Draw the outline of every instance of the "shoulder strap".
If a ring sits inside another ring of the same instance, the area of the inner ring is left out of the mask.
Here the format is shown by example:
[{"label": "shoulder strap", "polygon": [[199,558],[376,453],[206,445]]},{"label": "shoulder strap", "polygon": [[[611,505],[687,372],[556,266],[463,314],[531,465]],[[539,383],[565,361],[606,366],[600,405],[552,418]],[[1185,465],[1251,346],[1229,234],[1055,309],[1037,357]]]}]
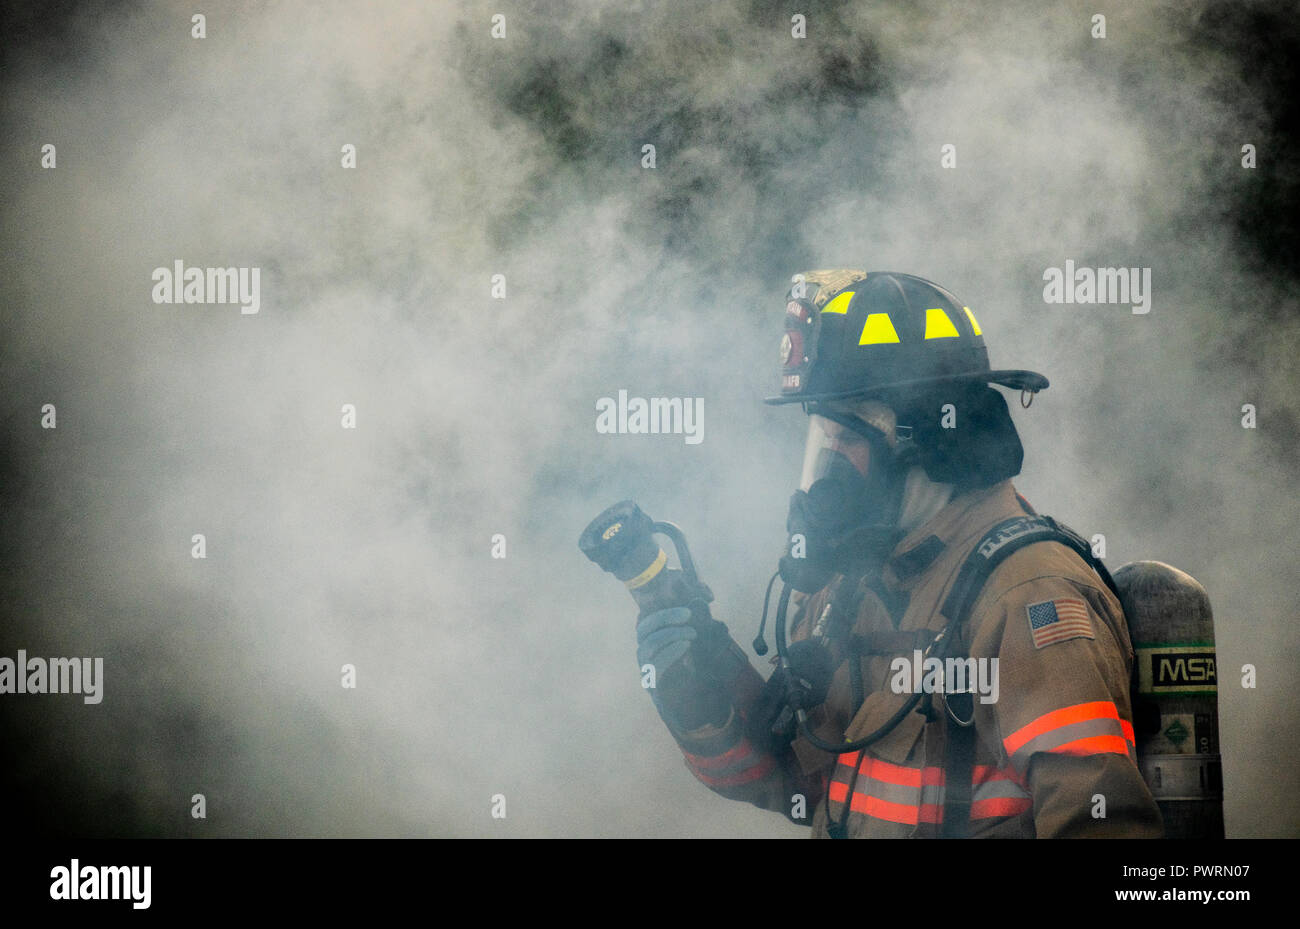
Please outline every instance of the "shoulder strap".
[{"label": "shoulder strap", "polygon": [[[959,570],[956,580],[941,609],[953,637],[959,636],[961,627],[991,574],[1010,555],[1031,544],[1043,541],[1056,541],[1069,547],[1097,572],[1109,589],[1118,597],[1116,585],[1102,562],[1093,556],[1089,543],[1067,527],[1048,516],[1032,515],[1009,518],[992,527],[981,539]],[[968,836],[976,728],[968,721],[966,725],[959,725],[950,713],[946,718],[947,728],[945,770],[945,802],[941,835],[946,838],[961,838]]]},{"label": "shoulder strap", "polygon": [[941,609],[941,613],[952,622],[962,623],[988,578],[1004,559],[1029,544],[1042,541],[1056,541],[1072,549],[1097,572],[1109,589],[1118,597],[1116,585],[1102,562],[1093,556],[1089,543],[1072,530],[1048,516],[1036,515],[1014,517],[997,524],[984,535],[963,564],[952,588]]}]

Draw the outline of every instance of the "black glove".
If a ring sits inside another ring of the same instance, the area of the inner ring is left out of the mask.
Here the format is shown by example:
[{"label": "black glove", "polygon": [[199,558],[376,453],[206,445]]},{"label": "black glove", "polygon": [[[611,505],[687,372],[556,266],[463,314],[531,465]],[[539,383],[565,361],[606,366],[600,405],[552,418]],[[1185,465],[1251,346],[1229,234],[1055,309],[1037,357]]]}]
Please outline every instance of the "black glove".
[{"label": "black glove", "polygon": [[637,623],[638,663],[644,675],[648,665],[654,669],[654,686],[649,688],[651,697],[661,716],[671,729],[688,732],[710,724],[721,728],[731,716],[731,699],[725,688],[724,671],[717,659],[731,643],[726,626],[688,607],[674,607],[645,614]]}]

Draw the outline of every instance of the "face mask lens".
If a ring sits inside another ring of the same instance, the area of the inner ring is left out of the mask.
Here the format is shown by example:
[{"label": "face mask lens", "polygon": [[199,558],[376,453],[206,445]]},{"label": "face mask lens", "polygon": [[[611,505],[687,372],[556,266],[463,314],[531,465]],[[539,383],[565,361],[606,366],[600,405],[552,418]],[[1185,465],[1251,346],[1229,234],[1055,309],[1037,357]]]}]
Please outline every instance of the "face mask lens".
[{"label": "face mask lens", "polygon": [[864,435],[841,423],[817,414],[811,415],[799,488],[807,492],[817,480],[833,475],[848,464],[865,480],[870,465],[871,449],[870,443]]}]

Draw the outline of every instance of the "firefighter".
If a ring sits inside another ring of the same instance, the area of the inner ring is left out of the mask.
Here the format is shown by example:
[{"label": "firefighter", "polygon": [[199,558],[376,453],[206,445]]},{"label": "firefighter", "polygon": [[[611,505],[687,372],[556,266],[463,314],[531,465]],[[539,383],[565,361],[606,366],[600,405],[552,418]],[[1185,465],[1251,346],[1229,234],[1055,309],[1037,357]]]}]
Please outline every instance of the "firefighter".
[{"label": "firefighter", "polygon": [[1102,565],[1089,561],[1086,546],[1052,520],[1046,525],[1010,481],[1020,470],[1024,450],[997,385],[1021,391],[1022,404],[1049,383],[1031,370],[992,370],[976,316],[953,295],[928,280],[905,274],[835,270],[798,274],[786,300],[781,393],[767,403],[804,405],[810,424],[799,487],[791,500],[776,622],[777,666],[766,682],[720,623],[682,605],[644,612],[637,623],[638,665],[657,671],[652,697],[695,777],[722,797],[748,802],[810,827],[814,837],[1160,837],[1161,815],[1137,767],[1129,692],[1133,653],[1124,616]]}]

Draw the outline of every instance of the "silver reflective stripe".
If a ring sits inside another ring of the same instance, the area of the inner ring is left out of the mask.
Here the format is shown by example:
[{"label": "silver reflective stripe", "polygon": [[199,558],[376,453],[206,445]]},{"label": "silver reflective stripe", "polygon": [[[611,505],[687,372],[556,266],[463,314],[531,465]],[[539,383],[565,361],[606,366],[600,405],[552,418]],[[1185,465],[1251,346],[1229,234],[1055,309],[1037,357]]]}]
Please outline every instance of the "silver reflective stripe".
[{"label": "silver reflective stripe", "polygon": [[1129,754],[1133,754],[1132,744],[1126,739],[1124,731],[1118,719],[1108,717],[1081,721],[1054,728],[1031,739],[1023,745],[1012,755],[1011,759],[1017,770],[1022,773],[1027,770],[1031,756],[1035,753],[1049,751],[1076,740],[1096,736],[1117,736],[1129,748]]},{"label": "silver reflective stripe", "polygon": [[865,779],[860,776],[857,793],[866,796],[870,796],[888,802],[914,807],[918,805],[921,793],[917,787],[893,784],[873,779]]},{"label": "silver reflective stripe", "polygon": [[765,758],[754,750],[748,741],[742,740],[734,747],[727,751],[736,751],[738,747],[744,749],[739,756],[724,765],[713,767],[705,764],[727,753],[723,752],[709,758],[694,757],[700,760],[693,761],[687,759],[691,769],[711,778],[722,778],[737,775],[761,763]]},{"label": "silver reflective stripe", "polygon": [[[941,784],[924,784],[919,788],[913,786],[894,784],[861,774],[853,797],[870,798],[918,809],[918,813],[925,807],[942,807],[945,800],[945,787]],[[971,803],[997,799],[1030,800],[1031,796],[1022,786],[1005,773],[999,773],[973,786]],[[974,816],[979,819],[1003,818],[1008,814],[995,814],[991,816]],[[930,816],[918,815],[921,822],[932,821],[933,811]],[[931,772],[933,768],[909,770]],[[857,810],[853,810],[853,815],[866,815]]]},{"label": "silver reflective stripe", "polygon": [[1030,794],[1014,781],[1005,779],[990,780],[975,787],[972,794],[972,802],[991,799],[1030,799]]}]

